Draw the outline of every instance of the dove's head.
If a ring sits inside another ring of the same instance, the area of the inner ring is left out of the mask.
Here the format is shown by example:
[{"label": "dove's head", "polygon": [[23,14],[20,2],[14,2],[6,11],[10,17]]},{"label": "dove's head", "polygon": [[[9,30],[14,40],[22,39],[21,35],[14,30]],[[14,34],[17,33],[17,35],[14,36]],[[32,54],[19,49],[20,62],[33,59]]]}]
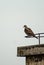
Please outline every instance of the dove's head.
[{"label": "dove's head", "polygon": [[27,25],[24,25],[24,28],[27,28]]}]

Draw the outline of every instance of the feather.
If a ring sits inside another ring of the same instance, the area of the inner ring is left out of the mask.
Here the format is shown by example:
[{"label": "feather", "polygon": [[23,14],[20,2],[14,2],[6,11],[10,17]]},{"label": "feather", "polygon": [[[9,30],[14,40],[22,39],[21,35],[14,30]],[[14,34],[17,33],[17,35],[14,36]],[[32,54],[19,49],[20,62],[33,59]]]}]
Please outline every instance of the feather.
[{"label": "feather", "polygon": [[32,32],[31,28],[28,28],[27,25],[24,25],[24,32],[27,34],[25,35],[32,36],[38,39],[35,35],[33,31]]}]

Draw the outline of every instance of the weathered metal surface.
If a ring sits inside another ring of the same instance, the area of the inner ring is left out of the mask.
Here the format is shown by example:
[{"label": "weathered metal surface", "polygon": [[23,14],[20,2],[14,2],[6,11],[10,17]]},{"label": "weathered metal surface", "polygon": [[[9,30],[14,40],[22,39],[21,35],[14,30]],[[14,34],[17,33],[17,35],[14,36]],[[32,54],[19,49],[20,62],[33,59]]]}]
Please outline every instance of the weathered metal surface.
[{"label": "weathered metal surface", "polygon": [[36,45],[30,46],[21,47],[17,47],[17,56],[23,56],[21,57],[26,56],[35,55],[44,54],[44,44],[40,45]]}]

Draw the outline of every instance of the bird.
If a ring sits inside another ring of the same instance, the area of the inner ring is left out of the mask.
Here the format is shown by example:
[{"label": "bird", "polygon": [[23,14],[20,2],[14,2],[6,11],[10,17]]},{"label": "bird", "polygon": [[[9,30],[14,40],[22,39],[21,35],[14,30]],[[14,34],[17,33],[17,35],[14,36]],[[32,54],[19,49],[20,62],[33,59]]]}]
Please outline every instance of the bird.
[{"label": "bird", "polygon": [[38,39],[35,35],[33,31],[32,32],[31,28],[28,28],[27,25],[22,26],[24,27],[24,30],[25,34],[31,37],[32,36]]}]

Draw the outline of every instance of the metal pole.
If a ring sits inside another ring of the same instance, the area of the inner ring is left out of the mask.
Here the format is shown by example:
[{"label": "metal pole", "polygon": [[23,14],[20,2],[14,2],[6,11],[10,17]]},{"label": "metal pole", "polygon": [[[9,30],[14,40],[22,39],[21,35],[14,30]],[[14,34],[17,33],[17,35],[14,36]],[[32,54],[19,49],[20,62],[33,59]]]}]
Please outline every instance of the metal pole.
[{"label": "metal pole", "polygon": [[40,44],[40,33],[39,36],[39,40],[38,38],[39,42],[39,46]]}]

